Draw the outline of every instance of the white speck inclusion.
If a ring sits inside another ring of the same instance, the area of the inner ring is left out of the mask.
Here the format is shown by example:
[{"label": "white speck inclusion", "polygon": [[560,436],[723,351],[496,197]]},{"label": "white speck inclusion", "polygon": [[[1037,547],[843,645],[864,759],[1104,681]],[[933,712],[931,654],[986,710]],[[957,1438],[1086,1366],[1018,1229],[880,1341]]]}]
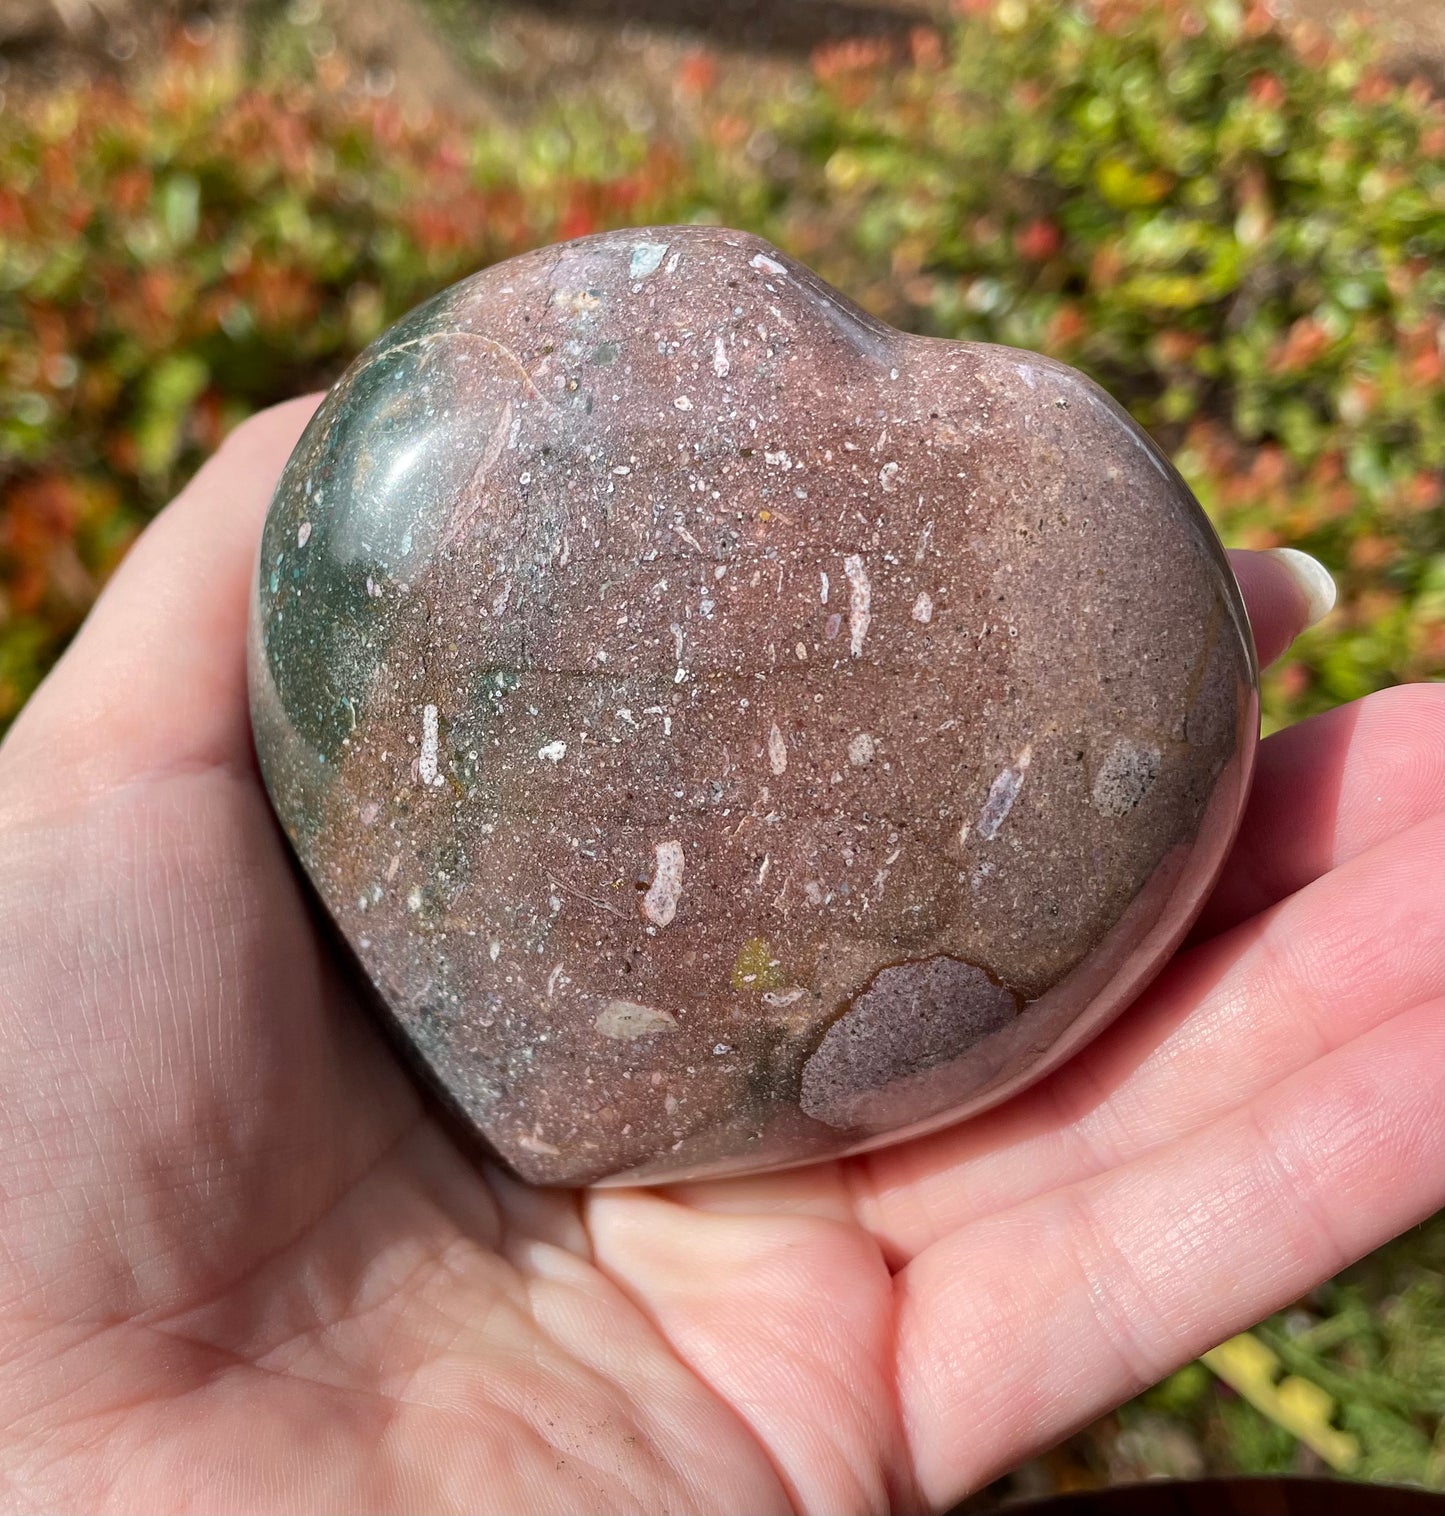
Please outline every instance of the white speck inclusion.
[{"label": "white speck inclusion", "polygon": [[418,777],[425,786],[439,785],[442,781],[439,771],[439,715],[437,706],[429,704],[424,707],[422,715],[422,733],[420,753],[418,761]]},{"label": "white speck inclusion", "polygon": [[850,589],[849,623],[850,629],[850,645],[852,656],[859,657],[871,623],[871,585],[861,556],[855,554],[845,557],[844,564],[845,573]]},{"label": "white speck inclusion", "polygon": [[852,738],[848,745],[848,756],[850,764],[855,767],[863,767],[871,763],[876,753],[875,739],[868,733],[859,733]]},{"label": "white speck inclusion", "polygon": [[1008,816],[1021,790],[1034,753],[1031,744],[1026,744],[1009,766],[1004,768],[994,780],[977,824],[977,835],[984,840],[990,840],[996,835]]},{"label": "white speck inclusion", "polygon": [[668,1010],[635,1002],[615,999],[610,1000],[594,1020],[594,1028],[604,1036],[617,1040],[631,1041],[669,1030],[676,1026],[676,1018]]},{"label": "white speck inclusion", "polygon": [[653,880],[641,903],[643,917],[660,927],[666,927],[674,918],[681,895],[685,860],[682,844],[676,840],[668,840],[655,844],[655,868]]}]

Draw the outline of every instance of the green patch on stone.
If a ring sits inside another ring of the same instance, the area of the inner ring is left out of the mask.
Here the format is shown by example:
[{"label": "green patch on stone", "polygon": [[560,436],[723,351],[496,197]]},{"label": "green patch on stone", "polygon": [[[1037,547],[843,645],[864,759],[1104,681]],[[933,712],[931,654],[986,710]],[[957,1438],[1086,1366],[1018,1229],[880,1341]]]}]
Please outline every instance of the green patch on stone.
[{"label": "green patch on stone", "polygon": [[629,277],[635,281],[647,278],[659,268],[668,251],[668,244],[652,242],[639,242],[634,246],[629,264]]}]

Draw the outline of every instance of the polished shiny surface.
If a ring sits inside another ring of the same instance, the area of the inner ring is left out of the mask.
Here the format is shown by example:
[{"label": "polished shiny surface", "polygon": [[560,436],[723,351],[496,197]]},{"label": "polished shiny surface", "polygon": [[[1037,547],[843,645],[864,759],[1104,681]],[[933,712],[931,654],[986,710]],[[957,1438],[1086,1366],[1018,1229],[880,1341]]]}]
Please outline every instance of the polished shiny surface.
[{"label": "polished shiny surface", "polygon": [[1093,384],[1057,363],[1012,349],[914,339],[881,326],[773,248],[739,233],[690,226],[613,234],[544,250],[487,270],[415,311],[357,360],[310,425],[277,489],[260,552],[251,654],[254,726],[265,779],[296,852],[426,1076],[499,1155],[529,1180],[568,1183],[736,1172],[855,1151],[983,1109],[1053,1066],[1125,1006],[1186,931],[1232,839],[1258,730],[1254,657],[1236,585],[1201,510],[1146,436]]}]

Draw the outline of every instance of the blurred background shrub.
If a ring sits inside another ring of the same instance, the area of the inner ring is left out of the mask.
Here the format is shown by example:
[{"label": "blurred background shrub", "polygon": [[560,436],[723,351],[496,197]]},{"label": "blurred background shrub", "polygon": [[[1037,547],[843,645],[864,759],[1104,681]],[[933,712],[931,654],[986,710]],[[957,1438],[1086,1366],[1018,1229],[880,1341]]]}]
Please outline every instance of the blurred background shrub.
[{"label": "blurred background shrub", "polygon": [[[15,76],[0,114],[0,732],[60,652],[128,543],[242,415],[329,380],[385,325],[442,284],[524,248],[617,225],[707,218],[759,230],[891,321],[922,333],[1016,343],[1079,365],[1116,393],[1171,452],[1231,545],[1307,547],[1341,578],[1340,608],[1267,678],[1266,721],[1271,727],[1397,681],[1440,676],[1445,608],[1442,501],[1445,116],[1437,93],[1388,71],[1362,30],[1298,41],[1256,3],[1102,0],[1093,8],[1035,0],[967,0],[935,25],[888,1],[868,23],[783,71],[695,49],[663,59],[663,91],[539,84],[523,50],[493,47],[465,0],[425,0],[432,41],[423,72],[459,57],[504,108],[476,108],[449,74],[445,109],[409,109],[385,74],[336,46],[316,3],[251,5],[237,46],[208,26],[179,28],[145,68],[91,70],[29,89]],[[1337,1472],[1438,1486],[1445,1480],[1440,1218],[1258,1328],[1259,1351],[1325,1394]],[[1014,1476],[1009,1489],[1035,1492],[1158,1475],[1320,1468],[1310,1445],[1195,1364]],[[784,13],[792,57],[804,42],[803,8]]]}]

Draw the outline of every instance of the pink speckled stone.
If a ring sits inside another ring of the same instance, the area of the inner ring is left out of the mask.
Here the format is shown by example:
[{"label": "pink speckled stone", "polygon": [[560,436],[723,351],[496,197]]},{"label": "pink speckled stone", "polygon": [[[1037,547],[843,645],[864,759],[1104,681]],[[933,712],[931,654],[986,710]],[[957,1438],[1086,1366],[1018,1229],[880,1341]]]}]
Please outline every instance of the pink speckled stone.
[{"label": "pink speckled stone", "polygon": [[882,326],[772,247],[736,231],[674,226],[594,237],[510,260],[456,286],[402,320],[354,363],[309,426],[278,487],[261,548],[252,638],[253,723],[267,786],[303,866],[383,1002],[390,1026],[446,1103],[517,1173],[543,1184],[658,1179],[749,1170],[854,1152],[982,1110],[1052,1067],[1121,1010],[1175,947],[1214,878],[1240,814],[1257,730],[1256,670],[1244,612],[1218,541],[1178,475],[1121,409],[1080,374],[1024,351],[913,338]]}]

